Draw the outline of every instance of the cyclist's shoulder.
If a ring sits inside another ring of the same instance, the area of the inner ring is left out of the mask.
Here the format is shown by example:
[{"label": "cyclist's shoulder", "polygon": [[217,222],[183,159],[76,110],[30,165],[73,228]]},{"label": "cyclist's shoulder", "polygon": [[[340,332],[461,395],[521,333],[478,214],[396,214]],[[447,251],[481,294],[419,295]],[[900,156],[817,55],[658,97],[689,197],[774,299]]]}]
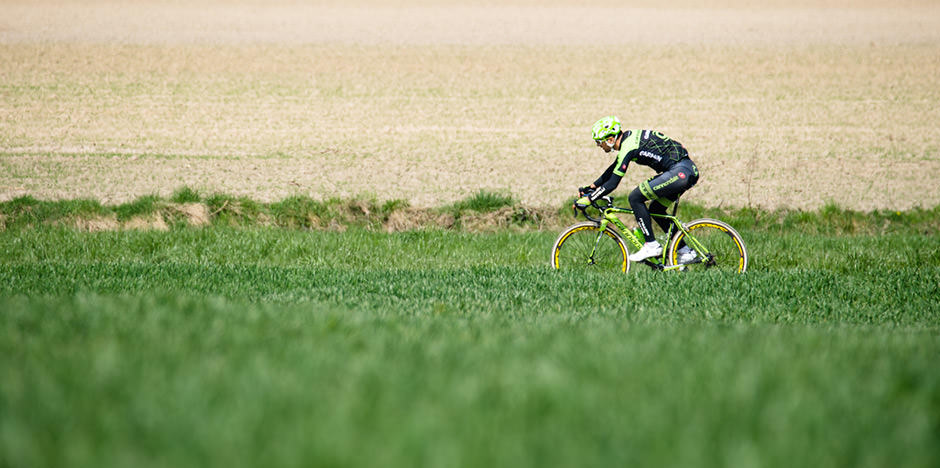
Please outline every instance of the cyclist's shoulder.
[{"label": "cyclist's shoulder", "polygon": [[640,136],[644,130],[640,129],[622,129],[623,135],[621,142],[621,148],[627,147],[631,149],[638,148],[640,143]]},{"label": "cyclist's shoulder", "polygon": [[642,134],[641,138],[645,140],[650,139],[655,139],[668,140],[671,138],[663,132],[655,129],[644,129],[638,131]]},{"label": "cyclist's shoulder", "polygon": [[654,148],[679,147],[683,146],[680,142],[674,139],[662,132],[657,130],[641,130],[642,133],[640,137],[642,144],[647,147]]},{"label": "cyclist's shoulder", "polygon": [[630,140],[634,140],[638,142],[645,142],[651,140],[670,140],[670,138],[660,131],[652,129],[623,129],[624,141]]}]

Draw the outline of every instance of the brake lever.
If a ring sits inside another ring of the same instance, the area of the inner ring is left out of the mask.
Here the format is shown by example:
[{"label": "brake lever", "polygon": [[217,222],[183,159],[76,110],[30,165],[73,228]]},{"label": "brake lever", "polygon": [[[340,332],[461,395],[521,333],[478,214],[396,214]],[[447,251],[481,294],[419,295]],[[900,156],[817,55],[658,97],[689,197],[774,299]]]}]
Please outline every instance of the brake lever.
[{"label": "brake lever", "polygon": [[[590,206],[602,212],[613,204],[611,196],[604,196],[595,200],[591,200]],[[576,219],[578,215],[578,210],[580,210],[585,219],[595,222],[600,222],[600,218],[594,218],[588,215],[586,211],[587,206],[580,207],[576,204],[572,205],[574,216]],[[602,200],[606,202],[606,206],[600,206],[597,202],[598,200]]]},{"label": "brake lever", "polygon": [[[612,198],[613,197],[608,196],[604,196],[602,197],[601,197],[596,200],[592,200],[591,205],[595,208],[599,210],[605,209],[611,207],[613,203]],[[599,200],[603,200],[606,204],[606,205],[602,207],[597,204],[598,199]]]}]

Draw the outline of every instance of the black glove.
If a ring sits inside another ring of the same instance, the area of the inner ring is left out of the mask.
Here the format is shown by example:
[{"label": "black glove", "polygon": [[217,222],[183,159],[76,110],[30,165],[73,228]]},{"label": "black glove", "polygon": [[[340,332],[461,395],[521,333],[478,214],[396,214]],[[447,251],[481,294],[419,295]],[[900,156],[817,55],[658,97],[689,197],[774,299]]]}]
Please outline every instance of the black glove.
[{"label": "black glove", "polygon": [[589,186],[585,186],[583,187],[579,187],[578,191],[579,195],[580,198],[580,196],[584,196],[593,192],[595,190]]}]

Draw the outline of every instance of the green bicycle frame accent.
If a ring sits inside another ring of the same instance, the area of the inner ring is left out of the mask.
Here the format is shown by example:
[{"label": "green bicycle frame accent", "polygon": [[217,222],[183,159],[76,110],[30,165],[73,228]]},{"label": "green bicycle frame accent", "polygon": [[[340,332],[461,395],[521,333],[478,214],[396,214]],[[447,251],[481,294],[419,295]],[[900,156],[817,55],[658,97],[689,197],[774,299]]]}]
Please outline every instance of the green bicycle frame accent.
[{"label": "green bicycle frame accent", "polygon": [[[600,222],[600,232],[595,243],[595,252],[601,236],[609,223],[613,223],[623,235],[637,249],[642,248],[642,243],[616,214],[625,214],[634,215],[634,210],[610,206],[604,211],[604,215]],[[679,231],[685,233],[685,243],[698,253],[699,258],[708,258],[709,250],[703,245],[685,228],[680,220],[674,215],[650,213],[652,217],[670,220],[670,227],[666,234],[666,240],[671,239]],[[646,259],[665,271],[680,269],[685,265],[666,266],[666,258],[667,252],[664,247],[662,257]]]}]

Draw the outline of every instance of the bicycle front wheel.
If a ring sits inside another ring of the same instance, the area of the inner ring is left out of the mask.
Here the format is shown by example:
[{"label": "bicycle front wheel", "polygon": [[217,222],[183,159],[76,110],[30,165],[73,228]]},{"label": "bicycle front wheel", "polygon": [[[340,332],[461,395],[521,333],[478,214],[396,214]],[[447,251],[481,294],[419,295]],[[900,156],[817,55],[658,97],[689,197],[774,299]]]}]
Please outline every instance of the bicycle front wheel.
[{"label": "bicycle front wheel", "polygon": [[[699,219],[685,225],[688,235],[684,232],[680,231],[673,237],[668,246],[666,259],[668,265],[676,265],[683,264],[686,269],[696,269],[724,271],[742,273],[746,271],[748,264],[748,253],[742,238],[729,224],[713,219]],[[682,261],[679,249],[687,245],[697,251],[694,259]]]},{"label": "bicycle front wheel", "polygon": [[584,270],[628,272],[630,263],[627,258],[627,252],[624,242],[618,233],[608,228],[602,231],[597,224],[590,222],[583,222],[570,227],[559,235],[552,249],[551,264],[553,268],[564,270]]}]

